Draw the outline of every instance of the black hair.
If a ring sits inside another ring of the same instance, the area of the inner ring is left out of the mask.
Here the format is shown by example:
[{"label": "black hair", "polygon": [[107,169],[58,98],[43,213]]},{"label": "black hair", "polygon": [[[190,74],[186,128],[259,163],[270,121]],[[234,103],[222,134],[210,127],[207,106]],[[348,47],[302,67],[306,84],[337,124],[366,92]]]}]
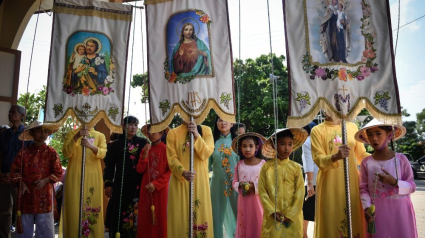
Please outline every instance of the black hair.
[{"label": "black hair", "polygon": [[[215,121],[213,133],[214,142],[216,142],[219,138],[220,140],[220,132],[217,126],[217,123],[220,118],[217,116]],[[230,129],[231,138],[232,140],[237,137],[234,126],[233,125]]]},{"label": "black hair", "polygon": [[250,139],[254,141],[255,146],[258,146],[259,144],[259,140],[261,140],[257,137],[253,136],[244,136],[246,137],[241,137],[243,138],[239,139],[239,143],[238,144],[239,148],[241,148],[242,142],[246,140]]},{"label": "black hair", "polygon": [[110,136],[110,140],[111,142],[119,139],[119,138],[121,134],[113,132]]},{"label": "black hair", "polygon": [[303,127],[303,130],[304,128],[307,132],[310,137],[311,131],[313,128],[313,127],[317,125],[316,123],[312,122],[309,123],[309,124]]},{"label": "black hair", "polygon": [[245,129],[246,129],[246,126],[242,123],[235,123],[233,127],[234,127],[235,130],[237,130],[242,127]]},{"label": "black hair", "polygon": [[277,134],[277,140],[281,139],[282,138],[288,137],[292,139],[293,139],[293,135],[291,131],[288,129],[286,130],[285,130]]},{"label": "black hair", "polygon": [[129,124],[133,124],[131,123],[138,124],[139,124],[139,120],[136,117],[132,116],[128,116],[124,118],[123,122],[123,126],[127,126]]}]

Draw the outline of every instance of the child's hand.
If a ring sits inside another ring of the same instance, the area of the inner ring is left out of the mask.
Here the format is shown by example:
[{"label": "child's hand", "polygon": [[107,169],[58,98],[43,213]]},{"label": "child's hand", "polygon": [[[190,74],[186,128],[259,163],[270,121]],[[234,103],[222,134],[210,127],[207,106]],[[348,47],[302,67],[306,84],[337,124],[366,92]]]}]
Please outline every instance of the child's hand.
[{"label": "child's hand", "polygon": [[155,189],[156,189],[154,185],[150,182],[151,183],[148,183],[145,187],[148,191],[149,192],[151,193],[155,191]]},{"label": "child's hand", "polygon": [[369,223],[374,221],[375,216],[370,215],[369,210],[369,208],[367,208],[364,210],[365,218],[366,222],[367,222]]},{"label": "child's hand", "polygon": [[30,192],[28,188],[25,183],[22,182],[21,189],[21,193],[22,195],[26,193],[25,192],[31,193]]},{"label": "child's hand", "polygon": [[143,151],[144,151],[143,156],[142,158],[145,159],[148,157],[148,154],[151,147],[151,144],[148,143],[144,146]]},{"label": "child's hand", "polygon": [[[282,213],[278,212],[277,212],[275,213],[274,213],[271,215],[273,219],[277,219],[275,220],[281,223],[287,219]],[[275,215],[276,213],[276,217]]]},{"label": "child's hand", "polygon": [[253,182],[249,181],[249,189],[246,194],[248,195],[251,194],[255,194],[255,187]]},{"label": "child's hand", "polygon": [[378,174],[379,178],[379,180],[383,183],[385,183],[391,185],[395,185],[397,184],[397,180],[387,171],[384,169],[380,169],[384,172],[380,174]]},{"label": "child's hand", "polygon": [[191,171],[184,170],[182,173],[182,175],[186,180],[190,182],[194,180],[195,178],[196,173],[195,171],[191,172]]},{"label": "child's hand", "polygon": [[49,177],[46,177],[46,178],[35,181],[34,183],[38,186],[35,187],[40,190],[41,189],[48,183],[51,181]]}]

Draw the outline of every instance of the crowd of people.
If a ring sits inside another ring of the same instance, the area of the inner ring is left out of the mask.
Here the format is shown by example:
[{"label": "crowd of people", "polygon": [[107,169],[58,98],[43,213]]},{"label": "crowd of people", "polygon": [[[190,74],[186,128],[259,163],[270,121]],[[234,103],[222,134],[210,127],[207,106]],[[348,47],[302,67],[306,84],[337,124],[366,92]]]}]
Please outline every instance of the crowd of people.
[{"label": "crowd of people", "polygon": [[[348,237],[348,227],[343,166],[343,159],[348,158],[349,164],[352,225],[353,237],[399,237],[418,238],[415,216],[410,196],[416,189],[411,168],[405,156],[390,149],[387,144],[404,136],[406,129],[402,126],[392,126],[373,120],[359,131],[354,123],[347,122],[347,144],[342,143],[340,120],[327,116],[324,122],[316,126],[313,122],[303,128],[287,128],[278,130],[267,139],[259,133],[247,132],[244,125],[230,123],[217,117],[213,130],[207,126],[186,122],[173,129],[168,128],[158,133],[150,132],[150,125],[145,125],[140,129],[145,138],[137,136],[139,121],[135,116],[124,117],[124,133],[114,138],[107,145],[105,135],[92,128],[83,126],[66,134],[62,153],[68,160],[68,167],[64,176],[58,153],[44,141],[58,129],[58,125],[34,121],[24,129],[25,108],[15,105],[8,111],[12,128],[4,128],[0,135],[1,168],[0,185],[0,237],[10,237],[13,219],[17,228],[16,237],[33,237],[35,223],[35,237],[55,238],[54,223],[55,201],[54,184],[63,180],[63,199],[57,206],[61,208],[59,227],[59,237],[103,237],[106,229],[111,237],[171,237],[187,237],[189,233],[189,182],[193,181],[193,237],[236,237],[240,238],[277,237],[308,237],[307,228],[309,221],[314,221],[315,238]],[[290,159],[292,152],[302,147],[303,172],[299,164]],[[190,170],[190,136],[194,136],[194,171]],[[85,160],[84,189],[81,188],[81,170],[85,148]],[[81,189],[84,193],[81,225],[80,222],[80,199]],[[103,191],[110,200],[106,209],[103,203]],[[373,154],[367,153],[364,144],[369,144],[374,150]],[[103,170],[101,164],[102,158],[106,164]],[[78,235],[80,225],[83,233]]]}]

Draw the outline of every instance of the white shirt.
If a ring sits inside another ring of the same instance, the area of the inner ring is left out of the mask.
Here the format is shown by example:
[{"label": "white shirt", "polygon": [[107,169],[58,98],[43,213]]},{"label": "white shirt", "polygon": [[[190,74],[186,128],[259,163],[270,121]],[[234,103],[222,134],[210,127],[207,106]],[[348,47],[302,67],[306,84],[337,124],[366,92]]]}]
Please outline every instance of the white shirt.
[{"label": "white shirt", "polygon": [[[318,171],[318,167],[314,162],[312,158],[311,147],[311,143],[310,136],[308,136],[306,140],[302,146],[302,158],[304,173],[311,172],[313,172],[313,184],[315,187],[316,183],[316,179]],[[308,180],[307,174],[305,177],[305,186],[307,186]]]}]

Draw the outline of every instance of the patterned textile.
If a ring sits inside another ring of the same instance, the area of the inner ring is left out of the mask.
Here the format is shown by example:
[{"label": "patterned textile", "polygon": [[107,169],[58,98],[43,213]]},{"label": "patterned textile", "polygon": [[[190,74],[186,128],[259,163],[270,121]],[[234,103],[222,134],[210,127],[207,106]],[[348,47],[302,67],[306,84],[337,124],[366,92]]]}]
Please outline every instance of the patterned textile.
[{"label": "patterned textile", "polygon": [[[21,209],[22,214],[35,214],[48,213],[52,211],[53,203],[52,199],[53,197],[53,183],[57,182],[61,179],[62,169],[59,156],[53,148],[46,145],[37,146],[33,144],[21,150],[16,157],[12,165],[11,171],[14,184],[22,181],[28,188],[29,192],[24,193],[21,197]],[[36,181],[49,177],[51,181],[45,185],[42,189],[37,189]],[[21,173],[21,162],[23,170]]]}]

